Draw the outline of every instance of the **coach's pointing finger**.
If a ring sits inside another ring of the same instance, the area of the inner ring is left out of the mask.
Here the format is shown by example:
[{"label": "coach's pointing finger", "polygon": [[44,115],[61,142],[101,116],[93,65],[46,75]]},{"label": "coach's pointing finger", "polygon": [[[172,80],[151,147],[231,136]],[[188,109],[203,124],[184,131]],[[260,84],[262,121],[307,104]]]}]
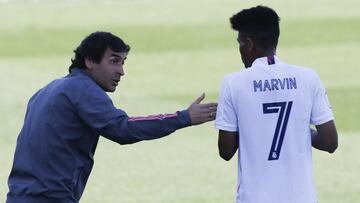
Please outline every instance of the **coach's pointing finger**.
[{"label": "coach's pointing finger", "polygon": [[197,104],[201,104],[200,103],[205,97],[205,93],[203,93],[199,96],[201,97],[198,97],[191,105]]}]

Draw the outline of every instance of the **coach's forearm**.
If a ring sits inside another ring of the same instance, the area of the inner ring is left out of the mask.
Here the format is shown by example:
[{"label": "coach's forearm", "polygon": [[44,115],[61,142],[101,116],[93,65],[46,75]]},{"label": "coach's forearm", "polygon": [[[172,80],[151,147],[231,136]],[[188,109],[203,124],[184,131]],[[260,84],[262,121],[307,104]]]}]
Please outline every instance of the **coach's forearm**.
[{"label": "coach's forearm", "polygon": [[128,119],[127,125],[129,132],[130,136],[135,137],[141,140],[150,140],[160,138],[168,135],[174,132],[179,129],[190,126],[191,124],[189,115],[188,110],[182,110],[184,111],[179,111],[175,114],[171,114],[151,116],[138,119]]},{"label": "coach's forearm", "polygon": [[120,144],[130,144],[138,142],[144,140],[151,140],[160,138],[168,135],[179,129],[186,127],[191,125],[189,114],[187,110],[183,110],[173,114],[162,114],[149,116],[133,117],[128,117],[125,115],[118,118],[105,128],[103,130],[103,136]]}]

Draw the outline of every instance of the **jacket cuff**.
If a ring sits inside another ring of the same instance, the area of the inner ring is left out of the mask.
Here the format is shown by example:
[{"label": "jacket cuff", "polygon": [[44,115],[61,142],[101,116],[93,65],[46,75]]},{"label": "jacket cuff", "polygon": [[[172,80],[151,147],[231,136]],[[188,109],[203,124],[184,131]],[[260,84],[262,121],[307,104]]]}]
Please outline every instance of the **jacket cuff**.
[{"label": "jacket cuff", "polygon": [[189,112],[188,110],[183,110],[181,111],[177,111],[177,115],[179,116],[177,116],[180,122],[181,127],[186,127],[191,126],[191,121],[190,117]]}]

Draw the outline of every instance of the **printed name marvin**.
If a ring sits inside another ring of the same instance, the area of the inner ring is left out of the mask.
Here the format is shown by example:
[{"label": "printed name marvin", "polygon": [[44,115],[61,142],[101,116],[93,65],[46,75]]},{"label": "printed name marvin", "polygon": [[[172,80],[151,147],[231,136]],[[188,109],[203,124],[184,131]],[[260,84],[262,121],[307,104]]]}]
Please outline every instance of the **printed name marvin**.
[{"label": "printed name marvin", "polygon": [[279,79],[281,78],[273,79],[257,80],[253,80],[254,92],[260,92],[271,91],[289,89],[297,89],[296,78],[294,77],[292,78],[285,78]]}]

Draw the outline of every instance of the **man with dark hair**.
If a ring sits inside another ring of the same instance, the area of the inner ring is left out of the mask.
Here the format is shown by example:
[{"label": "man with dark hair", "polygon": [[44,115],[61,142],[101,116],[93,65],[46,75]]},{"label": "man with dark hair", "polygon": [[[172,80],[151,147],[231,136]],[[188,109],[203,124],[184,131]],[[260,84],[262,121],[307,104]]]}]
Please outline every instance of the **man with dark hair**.
[{"label": "man with dark hair", "polygon": [[150,140],[160,138],[170,134],[178,129],[214,120],[217,103],[199,104],[205,98],[204,94],[197,99],[188,109],[171,114],[165,114],[141,117],[130,117],[122,110],[115,107],[106,92],[114,92],[121,78],[124,74],[123,65],[129,51],[130,47],[118,37],[108,32],[95,32],[86,37],[75,51],[75,56],[69,69],[70,74],[62,78],[55,80],[37,92],[29,101],[23,127],[18,137],[13,166],[8,180],[9,192],[7,196],[7,203],[73,203],[79,201],[92,168],[94,154],[100,135],[120,144],[130,144],[145,140]]},{"label": "man with dark hair", "polygon": [[[338,143],[338,137],[331,108],[327,98],[325,89],[316,73],[310,69],[284,63],[275,55],[279,34],[279,18],[275,11],[267,7],[258,6],[243,10],[233,16],[230,20],[233,29],[239,33],[237,39],[242,60],[247,69],[226,76],[222,83],[215,125],[219,132],[218,146],[220,157],[229,161],[238,149],[238,172],[237,203],[317,203],[312,172],[312,147],[332,153],[336,150]],[[310,125],[315,125],[317,131],[310,129]]]},{"label": "man with dark hair", "polygon": [[130,46],[124,43],[119,37],[115,36],[111,33],[105,32],[96,32],[91,34],[84,40],[82,42],[79,47],[75,50],[74,49],[75,57],[72,61],[71,59],[72,63],[69,68],[70,73],[73,68],[77,68],[86,69],[85,59],[91,60],[96,63],[100,63],[100,62],[105,51],[108,48],[115,52],[122,53],[128,53],[130,50]]}]

